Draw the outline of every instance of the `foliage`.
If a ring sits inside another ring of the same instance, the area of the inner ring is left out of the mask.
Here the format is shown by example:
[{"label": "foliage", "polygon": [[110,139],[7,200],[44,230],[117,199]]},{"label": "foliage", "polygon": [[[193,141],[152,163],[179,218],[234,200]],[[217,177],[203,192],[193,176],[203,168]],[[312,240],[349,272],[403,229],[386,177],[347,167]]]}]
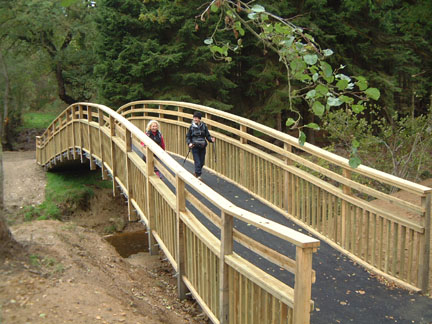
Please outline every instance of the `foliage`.
[{"label": "foliage", "polygon": [[92,16],[95,2],[89,1],[76,1],[65,7],[59,1],[37,0],[29,0],[7,1],[2,0],[0,4],[0,25],[2,26],[0,34],[0,41],[15,52],[24,54],[31,57],[40,59],[39,63],[47,64],[51,72],[55,76],[59,98],[68,104],[81,100],[87,100],[94,94],[92,74],[94,59],[92,46],[94,34],[93,21]]},{"label": "foliage", "polygon": [[27,129],[38,129],[43,130],[47,128],[51,123],[58,115],[57,113],[43,112],[27,112],[22,115],[22,128]]},{"label": "foliage", "polygon": [[111,1],[103,0],[98,3],[99,16],[97,22],[100,37],[97,48],[98,62],[95,68],[96,73],[99,78],[99,93],[107,104],[117,106],[137,99],[161,99],[182,100],[204,104],[211,103],[214,107],[226,110],[232,108],[230,101],[231,90],[237,86],[229,77],[231,66],[210,62],[211,57],[201,40],[207,32],[195,24],[196,8],[200,6],[201,1],[155,1],[121,0]]},{"label": "foliage", "polygon": [[105,181],[100,179],[100,172],[83,172],[83,170],[75,170],[73,171],[64,171],[60,173],[52,172],[47,173],[47,182],[45,196],[45,201],[41,204],[37,206],[26,206],[23,212],[24,220],[29,221],[35,219],[39,220],[50,219],[61,219],[63,214],[68,214],[80,208],[85,210],[88,206],[89,200],[94,194],[93,188],[112,188],[112,181]]},{"label": "foliage", "polygon": [[325,119],[324,126],[328,134],[328,138],[338,149],[338,153],[350,154],[350,144],[354,136],[357,140],[358,154],[366,164],[375,168],[392,174],[399,177],[416,181],[432,176],[430,168],[432,164],[432,108],[428,114],[416,117],[408,116],[402,116],[396,113],[392,117],[393,122],[389,124],[384,117],[379,117],[379,107],[375,107],[368,116],[363,114],[355,115],[343,110],[330,112]]}]

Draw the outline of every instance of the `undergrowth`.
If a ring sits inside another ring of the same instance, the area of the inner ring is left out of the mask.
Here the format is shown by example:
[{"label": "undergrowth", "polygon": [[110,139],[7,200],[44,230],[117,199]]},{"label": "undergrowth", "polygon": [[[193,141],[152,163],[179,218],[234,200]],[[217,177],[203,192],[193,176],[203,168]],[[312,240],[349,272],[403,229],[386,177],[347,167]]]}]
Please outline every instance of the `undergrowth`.
[{"label": "undergrowth", "polygon": [[24,129],[46,129],[50,124],[58,115],[58,113],[50,112],[27,112],[22,115],[22,124],[21,128]]},{"label": "undergrowth", "polygon": [[61,219],[63,215],[69,215],[76,210],[81,209],[86,210],[89,206],[90,199],[94,196],[94,188],[112,188],[112,182],[101,179],[100,171],[79,170],[56,172],[46,172],[47,182],[45,192],[45,201],[41,204],[37,206],[24,206],[23,211],[24,221],[54,219]]}]

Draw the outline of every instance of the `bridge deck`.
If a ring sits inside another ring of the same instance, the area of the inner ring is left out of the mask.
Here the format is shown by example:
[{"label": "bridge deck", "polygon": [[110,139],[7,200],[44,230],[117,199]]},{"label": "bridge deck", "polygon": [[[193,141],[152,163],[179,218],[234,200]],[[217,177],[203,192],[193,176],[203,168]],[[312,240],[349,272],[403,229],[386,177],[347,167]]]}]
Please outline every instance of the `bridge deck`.
[{"label": "bridge deck", "polygon": [[[316,272],[316,282],[312,287],[312,297],[315,302],[315,311],[311,313],[311,323],[315,324],[344,323],[368,324],[377,323],[432,323],[432,299],[416,293],[412,294],[405,290],[387,286],[379,281],[375,277],[342,254],[322,241],[318,252],[314,257],[313,266]],[[255,199],[248,193],[240,189],[233,184],[217,177],[214,173],[204,172],[203,181],[217,192],[240,207],[297,230],[305,231],[268,206]],[[253,255],[247,250],[237,246],[235,251],[249,259],[254,259],[254,263],[267,272],[271,273],[284,282],[292,285],[293,276],[288,271],[282,271],[276,266],[257,255]],[[292,248],[284,244],[279,245],[280,241],[273,237],[270,244],[264,232],[260,231],[249,230],[246,224],[239,222],[234,226],[241,231],[250,234],[258,241],[265,241],[268,246],[276,246],[279,251],[292,257]],[[193,173],[193,166],[188,160],[184,166]],[[181,163],[184,162],[179,158],[175,158]]]}]

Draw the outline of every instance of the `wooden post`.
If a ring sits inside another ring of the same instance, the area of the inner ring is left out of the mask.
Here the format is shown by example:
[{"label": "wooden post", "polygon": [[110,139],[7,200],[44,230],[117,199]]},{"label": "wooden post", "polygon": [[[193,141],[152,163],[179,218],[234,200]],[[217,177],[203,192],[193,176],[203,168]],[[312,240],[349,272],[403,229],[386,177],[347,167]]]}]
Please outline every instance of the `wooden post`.
[{"label": "wooden post", "polygon": [[112,138],[116,136],[115,127],[115,122],[114,118],[110,115],[110,150],[112,165],[111,164],[112,170],[113,190],[113,195],[114,197],[118,195],[118,192],[116,184],[116,161],[114,151],[114,143]]},{"label": "wooden post", "polygon": [[72,124],[71,122],[72,128],[72,143],[73,149],[72,153],[74,161],[77,157],[76,154],[76,148],[75,131],[75,125],[76,113],[75,106],[72,106]]},{"label": "wooden post", "polygon": [[185,271],[185,240],[184,236],[185,226],[181,219],[180,215],[182,212],[186,212],[185,185],[183,180],[176,175],[176,202],[177,238],[177,277],[178,298],[182,300],[186,297],[187,288],[183,280],[183,278]]},{"label": "wooden post", "polygon": [[[419,286],[423,293],[427,293],[429,284],[430,248],[431,242],[431,225],[432,209],[431,204],[432,196],[432,192],[427,192],[426,195],[421,198],[421,202],[422,206],[425,210],[424,219],[423,221],[425,230],[420,253],[419,258],[419,267],[418,280]],[[400,261],[403,262],[403,260]]]},{"label": "wooden post", "polygon": [[293,323],[298,324],[310,324],[310,314],[311,308],[310,304],[311,296],[312,274],[312,260],[313,248],[306,248],[296,247],[296,271],[295,275],[294,298]]},{"label": "wooden post", "polygon": [[146,145],[146,169],[147,173],[146,182],[147,186],[146,197],[147,209],[148,229],[149,249],[150,255],[156,255],[158,252],[157,243],[152,233],[153,227],[154,227],[156,214],[155,213],[155,201],[154,190],[150,181],[150,177],[154,174],[154,156],[152,151]]},{"label": "wooden post", "polygon": [[98,109],[98,114],[99,134],[99,145],[100,149],[101,167],[102,179],[107,181],[107,171],[104,163],[105,161],[105,155],[103,143],[104,136],[102,130],[102,128],[104,124],[104,117],[102,109]]},{"label": "wooden post", "polygon": [[[349,235],[349,230],[348,232],[346,228],[347,224],[347,219],[349,211],[349,207],[348,203],[344,200],[342,200],[341,213],[341,236],[340,238],[341,246],[349,250],[349,246],[347,244],[347,235]],[[342,185],[342,191],[344,194],[351,195],[352,193],[350,186]],[[342,172],[343,176],[348,179],[351,179],[351,171],[349,170],[344,168]]]},{"label": "wooden post", "polygon": [[133,209],[132,200],[133,196],[131,188],[133,180],[132,181],[131,168],[131,162],[129,156],[129,155],[132,151],[132,138],[131,133],[129,129],[126,129],[125,135],[126,153],[125,158],[126,156],[126,178],[127,182],[126,184],[127,188],[128,202],[128,219],[129,221],[133,221],[137,220],[136,217],[133,217],[134,211],[133,213]]},{"label": "wooden post", "polygon": [[67,159],[69,160],[71,159],[70,150],[71,147],[70,142],[74,140],[71,138],[71,134],[72,132],[70,130],[73,125],[71,122],[71,119],[70,114],[71,108],[68,108],[66,112],[66,130],[67,136],[66,134],[67,140]]},{"label": "wooden post", "polygon": [[[159,105],[158,108],[159,110],[163,110],[164,108],[164,106],[163,105]],[[164,118],[164,114],[163,113],[159,113],[159,118],[163,118],[162,119]]]},{"label": "wooden post", "polygon": [[61,136],[63,123],[62,120],[62,116],[60,115],[58,119],[59,121],[58,135],[59,139],[59,146],[58,151],[60,155],[60,162],[63,162],[63,158],[62,141],[62,134]]},{"label": "wooden post", "polygon": [[[241,148],[240,155],[240,159],[239,164],[240,162],[240,180],[242,185],[249,189],[247,185],[248,172],[248,168],[246,166],[246,152],[243,148],[242,146],[247,144],[247,139],[241,134],[240,137]],[[240,130],[242,134],[243,133],[247,133],[247,126],[240,124]]]},{"label": "wooden post", "polygon": [[82,126],[81,121],[83,118],[83,107],[82,105],[78,105],[79,109],[79,121],[78,126],[79,124],[79,129],[80,147],[80,158],[82,164],[84,162],[83,151],[83,141]]},{"label": "wooden post", "polygon": [[54,143],[54,148],[52,156],[54,156],[54,163],[56,166],[57,162],[56,156],[57,152],[56,152],[58,148],[57,148],[56,131],[56,127],[55,123],[53,123],[52,128],[52,139]]},{"label": "wooden post", "polygon": [[[284,186],[283,193],[283,197],[284,201],[283,206],[285,210],[289,213],[292,213],[290,209],[291,206],[290,201],[291,203],[291,198],[294,193],[290,190],[291,186],[291,184],[289,180],[289,173],[288,171],[284,171],[284,177],[283,181]],[[292,153],[292,146],[285,142],[284,143],[284,150],[289,152]],[[287,157],[285,157],[285,164],[287,165],[291,165],[294,163]]]},{"label": "wooden post", "polygon": [[[177,153],[181,155],[183,155],[183,151],[182,147],[187,144],[186,143],[185,134],[182,134],[182,127],[179,125],[178,124],[177,131]],[[178,106],[178,114],[183,113],[183,107]],[[183,122],[183,117],[179,116],[177,117],[178,121],[179,122]]]},{"label": "wooden post", "polygon": [[91,134],[91,126],[90,124],[92,120],[92,107],[88,106],[87,107],[87,113],[88,131],[88,136],[89,148],[89,152],[90,158],[89,156],[90,164],[90,170],[96,170],[96,166],[93,157],[93,152]]},{"label": "wooden post", "polygon": [[229,266],[225,262],[225,256],[233,253],[233,217],[222,210],[221,237],[221,245],[219,265],[220,265],[219,272],[219,287],[220,319],[220,324],[229,324]]}]

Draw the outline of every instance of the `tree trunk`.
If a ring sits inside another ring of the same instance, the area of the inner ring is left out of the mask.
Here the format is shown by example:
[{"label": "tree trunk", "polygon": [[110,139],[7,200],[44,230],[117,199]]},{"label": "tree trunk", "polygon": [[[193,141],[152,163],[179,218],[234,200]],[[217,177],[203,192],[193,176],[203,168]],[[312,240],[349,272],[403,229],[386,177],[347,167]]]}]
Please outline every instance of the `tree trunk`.
[{"label": "tree trunk", "polygon": [[3,111],[2,115],[0,112],[1,121],[0,126],[0,137],[2,144],[6,146],[8,144],[7,131],[8,124],[9,118],[8,119],[9,107],[10,85],[10,81],[9,76],[5,62],[1,52],[0,53],[0,62],[2,66],[3,74],[3,75],[5,79],[5,86],[3,102]]},{"label": "tree trunk", "polygon": [[56,63],[56,77],[58,88],[58,94],[60,99],[69,105],[73,104],[74,103],[78,101],[66,94],[65,83],[62,72],[62,68],[60,63]]},{"label": "tree trunk", "polygon": [[0,147],[0,258],[4,255],[9,253],[17,244],[12,235],[7,225],[3,210],[3,174],[2,153],[1,144]]}]

